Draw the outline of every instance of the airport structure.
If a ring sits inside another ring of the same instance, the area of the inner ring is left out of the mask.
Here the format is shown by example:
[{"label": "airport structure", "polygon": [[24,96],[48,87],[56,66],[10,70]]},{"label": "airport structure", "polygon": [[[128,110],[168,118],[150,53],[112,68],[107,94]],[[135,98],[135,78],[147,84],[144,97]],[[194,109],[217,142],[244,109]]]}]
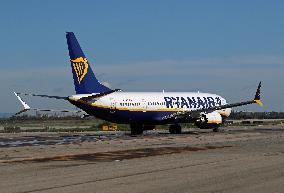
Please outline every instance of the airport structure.
[{"label": "airport structure", "polygon": [[[101,119],[115,123],[130,124],[132,134],[142,134],[144,130],[149,130],[154,129],[156,125],[169,125],[169,133],[181,133],[181,128],[180,123],[195,123],[201,129],[213,129],[213,131],[218,131],[218,128],[231,113],[231,108],[255,103],[261,105],[260,94],[261,82],[259,83],[254,99],[242,102],[228,104],[224,98],[216,94],[196,92],[125,92],[119,89],[111,89],[99,82],[96,77],[73,32],[67,32],[66,36],[75,88],[76,94],[69,96],[54,96],[35,94],[14,93],[25,108],[16,114],[19,114],[29,110],[44,111],[55,111],[57,110],[31,108],[20,98],[19,94],[66,100],[82,110],[86,116],[94,116]],[[59,112],[69,112],[67,109]]]}]

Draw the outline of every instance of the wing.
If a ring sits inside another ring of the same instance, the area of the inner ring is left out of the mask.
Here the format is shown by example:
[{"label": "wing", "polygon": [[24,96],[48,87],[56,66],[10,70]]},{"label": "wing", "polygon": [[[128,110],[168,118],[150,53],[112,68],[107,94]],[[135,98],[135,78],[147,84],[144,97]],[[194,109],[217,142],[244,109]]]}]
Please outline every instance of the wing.
[{"label": "wing", "polygon": [[[80,110],[77,111],[67,110],[47,109],[31,108],[27,105],[27,103],[23,101],[19,95],[31,96],[35,96],[40,97],[57,99],[68,100],[68,101],[70,100],[69,97],[56,96],[44,95],[40,94],[36,94],[18,93],[14,92],[15,95],[21,103],[23,105],[24,109],[14,114],[14,116],[30,110],[48,112],[67,112],[80,113],[80,112],[84,113],[84,117],[90,116],[84,112],[86,111]],[[93,102],[99,99],[99,98],[115,92],[122,91],[119,89],[113,89],[115,90],[108,91],[103,93],[95,94],[85,97],[78,99],[88,103],[89,103]]]},{"label": "wing", "polygon": [[259,84],[253,100],[246,101],[242,102],[227,104],[213,107],[209,108],[205,108],[193,110],[188,111],[178,112],[172,114],[168,116],[163,117],[164,120],[171,119],[181,119],[189,117],[195,118],[199,117],[201,113],[210,113],[214,111],[219,110],[230,108],[247,105],[250,104],[257,104],[261,106],[263,105],[263,104],[260,98],[260,94],[261,82]]},{"label": "wing", "polygon": [[[101,97],[102,97],[115,92],[122,91],[121,89],[113,89],[115,90],[111,90],[106,92],[95,94],[85,97],[80,98],[80,100],[84,101],[85,102],[93,102],[100,98]],[[42,97],[46,98],[61,99],[65,100],[69,100],[69,97],[55,96],[46,95],[38,94],[19,93],[15,93],[18,98],[20,96],[18,95],[33,96]]]},{"label": "wing", "polygon": [[[32,108],[24,101],[22,99],[19,95],[19,93],[14,92],[15,96],[16,96],[23,106],[23,109],[20,111],[14,114],[13,116],[15,116],[30,110],[38,111],[49,112],[64,112],[81,113],[85,113],[86,115],[85,111],[80,110],[76,111],[72,110],[64,110],[50,109],[46,109]],[[24,94],[26,95],[39,96],[44,96],[44,97],[47,95],[38,95],[28,94]],[[56,96],[50,96],[47,98],[54,98],[58,96]],[[62,98],[64,97],[60,98],[60,99],[64,99]]]},{"label": "wing", "polygon": [[19,95],[31,96],[35,96],[49,98],[59,99],[68,100],[68,97],[56,96],[44,95],[38,94],[34,94],[20,93],[16,93],[14,92],[17,97],[19,97]]}]

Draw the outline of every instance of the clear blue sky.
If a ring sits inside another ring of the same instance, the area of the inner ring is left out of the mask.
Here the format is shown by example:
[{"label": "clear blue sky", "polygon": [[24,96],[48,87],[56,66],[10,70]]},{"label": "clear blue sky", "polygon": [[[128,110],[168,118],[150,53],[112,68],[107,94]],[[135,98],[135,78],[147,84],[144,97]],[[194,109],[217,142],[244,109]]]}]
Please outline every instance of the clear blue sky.
[{"label": "clear blue sky", "polygon": [[[245,110],[270,111],[284,111],[283,99],[284,91],[283,83],[284,61],[284,1],[263,1],[259,0],[243,1],[215,1],[209,0],[197,1],[183,0],[137,1],[131,0],[109,1],[22,1],[2,1],[0,9],[0,22],[1,26],[0,37],[0,55],[1,59],[0,84],[1,93],[0,112],[16,112],[21,106],[11,92],[17,91],[59,95],[66,96],[74,93],[73,83],[66,44],[65,31],[73,31],[77,36],[86,55],[95,67],[94,71],[102,82],[107,82],[113,88],[119,88],[129,91],[160,91],[164,89],[170,91],[204,91],[220,94],[230,102],[249,99],[254,93],[259,80],[263,80],[263,97],[265,105],[263,108],[248,106]],[[71,108],[68,104],[55,102],[51,100],[28,98],[32,106],[46,107]]]}]

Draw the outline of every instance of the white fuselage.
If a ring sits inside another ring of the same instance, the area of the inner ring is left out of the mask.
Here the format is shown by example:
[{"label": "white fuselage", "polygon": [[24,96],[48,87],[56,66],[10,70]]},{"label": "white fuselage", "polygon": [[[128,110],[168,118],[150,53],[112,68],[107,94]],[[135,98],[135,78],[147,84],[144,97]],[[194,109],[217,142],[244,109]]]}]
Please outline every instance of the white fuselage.
[{"label": "white fuselage", "polygon": [[[215,94],[196,92],[115,92],[99,98],[91,103],[91,106],[98,109],[107,109],[113,113],[119,113],[120,111],[127,112],[123,115],[128,116],[133,118],[134,113],[138,116],[137,112],[139,112],[139,116],[144,113],[157,112],[152,116],[156,116],[155,119],[158,119],[165,115],[165,113],[170,113],[188,111],[199,109],[209,108],[214,106],[218,106],[226,104],[226,100],[220,96]],[[80,95],[74,95],[68,98],[72,101],[78,101],[80,98],[85,97],[92,95],[93,94],[82,94]],[[231,109],[225,109],[217,111],[220,115],[227,117],[230,115]]]}]

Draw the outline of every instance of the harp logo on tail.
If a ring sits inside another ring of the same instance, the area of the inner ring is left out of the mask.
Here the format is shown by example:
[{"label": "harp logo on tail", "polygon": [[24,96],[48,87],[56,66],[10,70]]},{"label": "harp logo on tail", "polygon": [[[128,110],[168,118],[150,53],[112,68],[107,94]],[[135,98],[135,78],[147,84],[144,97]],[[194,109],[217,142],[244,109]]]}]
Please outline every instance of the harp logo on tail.
[{"label": "harp logo on tail", "polygon": [[87,73],[88,69],[88,63],[87,58],[80,57],[73,60],[69,60],[71,61],[71,64],[76,74],[79,84],[80,84],[83,79]]}]

